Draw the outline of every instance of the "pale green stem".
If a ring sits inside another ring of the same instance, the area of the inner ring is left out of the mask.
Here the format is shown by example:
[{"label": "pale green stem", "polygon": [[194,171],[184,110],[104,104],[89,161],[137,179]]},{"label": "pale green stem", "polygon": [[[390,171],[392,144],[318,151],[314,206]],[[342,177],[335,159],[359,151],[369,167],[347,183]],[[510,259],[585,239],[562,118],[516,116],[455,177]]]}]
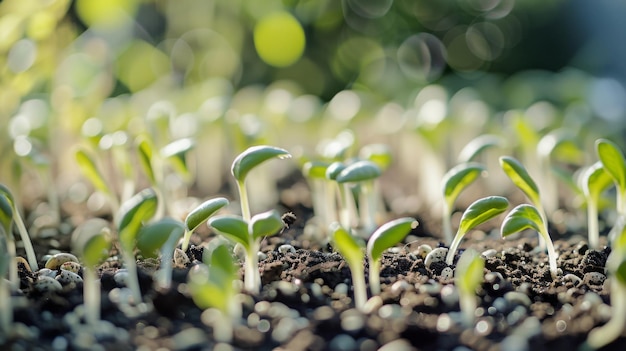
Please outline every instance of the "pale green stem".
[{"label": "pale green stem", "polygon": [[369,280],[370,290],[372,295],[376,295],[380,294],[381,290],[380,279],[380,267],[381,265],[380,260],[373,260],[370,256],[369,265]]},{"label": "pale green stem", "polygon": [[[18,274],[18,269],[16,259],[16,248],[15,241],[13,238],[12,232],[7,239],[7,250],[10,258],[9,275],[9,279],[11,291],[15,291],[19,290],[20,282]],[[0,279],[4,279],[2,276]]]},{"label": "pale green stem", "polygon": [[475,312],[477,305],[476,300],[476,296],[470,292],[467,292],[459,290],[459,302],[463,318],[463,322],[466,327],[470,327],[473,325],[475,317]]},{"label": "pale green stem", "polygon": [[[548,226],[548,221],[545,210],[544,210],[543,206],[540,201],[538,201],[534,204],[542,218],[543,222],[544,222],[546,227]],[[546,252],[547,248],[547,244],[546,241],[548,240],[541,235],[538,236],[539,243],[539,247],[542,252]]]},{"label": "pale green stem", "polygon": [[453,239],[452,227],[451,220],[451,207],[448,203],[444,201],[442,213],[442,220],[444,239],[446,243],[451,243]]},{"label": "pale green stem", "polygon": [[161,257],[160,266],[157,277],[157,286],[162,289],[168,289],[171,284],[172,271],[173,251],[168,249],[166,249],[161,251]]},{"label": "pale green stem", "polygon": [[33,271],[37,271],[39,268],[37,262],[36,256],[29,236],[24,223],[21,216],[18,211],[16,206],[14,206],[14,220],[20,234],[20,236],[23,242],[26,253],[27,258],[30,266]]},{"label": "pale green stem", "polygon": [[339,216],[340,222],[342,226],[346,229],[351,229],[351,220],[349,208],[349,203],[350,199],[348,195],[347,185],[339,184],[339,193],[341,205]]},{"label": "pale green stem", "polygon": [[462,233],[458,231],[455,236],[448,250],[446,258],[446,264],[448,265],[452,265],[455,253],[461,241],[461,240],[466,233]]},{"label": "pale green stem", "polygon": [[376,229],[375,217],[376,203],[376,197],[373,191],[371,182],[367,184],[361,184],[361,195],[359,198],[359,214],[364,238],[368,238]]},{"label": "pale green stem", "polygon": [[626,286],[620,284],[616,277],[611,277],[610,280],[612,316],[610,320],[605,324],[592,330],[589,334],[586,342],[592,349],[599,349],[607,345],[615,340],[623,334],[626,328],[626,316],[624,312],[626,308]]},{"label": "pale green stem", "polygon": [[353,284],[353,293],[354,295],[355,307],[362,312],[367,301],[367,294],[365,282],[364,272],[364,268],[362,262],[355,262],[354,267],[350,267]]},{"label": "pale green stem", "polygon": [[556,279],[558,274],[557,265],[557,255],[555,250],[551,239],[547,230],[544,225],[542,229],[539,233],[544,240],[547,245],[547,250],[549,263],[549,267],[552,278]]},{"label": "pale green stem", "polygon": [[181,247],[182,251],[186,252],[189,246],[190,238],[192,234],[192,231],[185,229],[185,233],[184,234],[182,243]]},{"label": "pale green stem", "polygon": [[599,235],[598,214],[597,205],[595,200],[590,196],[587,200],[587,206],[588,228],[588,236],[589,248],[596,250],[599,246]]},{"label": "pale green stem", "polygon": [[122,257],[125,265],[128,272],[127,282],[127,286],[131,291],[132,296],[134,304],[138,304],[142,302],[141,293],[138,280],[138,275],[136,263],[135,258],[132,254],[132,250],[122,249]]},{"label": "pale green stem", "polygon": [[329,225],[337,220],[337,204],[336,193],[335,191],[336,187],[334,183],[329,181],[325,181],[324,187],[326,206],[325,204],[326,216],[326,223],[324,223],[326,230]]},{"label": "pale green stem", "polygon": [[83,287],[84,297],[85,319],[88,324],[94,327],[96,326],[100,319],[100,300],[101,298],[100,283],[93,267],[85,267],[84,272],[84,283]]},{"label": "pale green stem", "polygon": [[13,311],[11,303],[11,295],[10,288],[4,278],[0,276],[0,335],[6,336],[10,333],[13,320]]},{"label": "pale green stem", "polygon": [[213,334],[215,341],[225,343],[231,343],[233,338],[234,322],[232,316],[225,312],[221,310],[217,309],[221,316],[220,320],[214,321],[213,326]]},{"label": "pale green stem", "polygon": [[247,189],[246,187],[245,180],[243,181],[237,181],[237,185],[240,197],[240,201],[242,217],[243,217],[244,221],[249,222],[251,218],[251,214],[250,209]]},{"label": "pale green stem", "polygon": [[254,241],[247,252],[244,270],[244,286],[246,290],[250,293],[256,294],[259,293],[260,287],[260,276],[258,266],[258,252],[260,244],[258,241]]}]

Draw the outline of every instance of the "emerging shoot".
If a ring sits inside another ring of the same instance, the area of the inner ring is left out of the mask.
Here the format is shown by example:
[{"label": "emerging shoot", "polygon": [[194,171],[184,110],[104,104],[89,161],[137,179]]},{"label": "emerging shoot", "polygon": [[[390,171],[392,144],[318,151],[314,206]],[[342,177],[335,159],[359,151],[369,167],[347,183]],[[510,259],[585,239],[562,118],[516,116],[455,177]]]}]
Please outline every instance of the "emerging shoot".
[{"label": "emerging shoot", "polygon": [[376,221],[377,195],[374,191],[374,181],[382,174],[380,169],[373,161],[362,160],[349,165],[345,168],[337,175],[336,180],[344,189],[343,196],[345,196],[344,203],[350,200],[351,186],[358,184],[360,193],[358,197],[359,206],[358,206],[361,229],[364,235],[369,235],[376,229]]},{"label": "emerging shoot", "polygon": [[599,236],[598,213],[600,198],[603,191],[613,184],[613,179],[605,170],[601,162],[596,162],[585,171],[582,176],[582,185],[581,185],[586,201],[587,207],[588,229],[588,237],[589,247],[592,249],[598,249],[599,245]]},{"label": "emerging shoot", "polygon": [[358,310],[363,310],[367,299],[367,293],[365,284],[364,259],[365,257],[363,249],[365,245],[361,239],[353,236],[337,222],[330,225],[331,240],[334,246],[337,250],[345,259],[350,269],[353,285],[353,290],[355,306]]},{"label": "emerging shoot", "polygon": [[189,245],[189,241],[192,234],[201,224],[205,222],[216,212],[230,203],[226,198],[219,197],[217,198],[211,199],[204,202],[190,212],[185,219],[185,231],[181,249],[186,252]]},{"label": "emerging shoot", "polygon": [[475,251],[471,249],[467,249],[462,254],[456,266],[455,273],[455,284],[459,293],[459,300],[461,311],[463,315],[463,322],[466,327],[472,327],[475,317],[475,311],[477,306],[476,299],[476,291],[483,281],[483,271],[485,264],[484,259]]},{"label": "emerging shoot", "polygon": [[[21,215],[20,214],[15,200],[11,192],[4,184],[0,184],[0,197],[5,197],[11,209],[11,217],[17,228],[24,246],[29,265],[34,270],[38,270],[38,265],[36,256],[28,233]],[[9,246],[13,240],[12,232],[11,228],[5,228],[7,233],[11,237],[8,242]],[[6,203],[3,207],[3,212],[7,210]]]},{"label": "emerging shoot", "polygon": [[617,189],[617,208],[618,218],[615,225],[609,234],[609,241],[613,241],[621,232],[621,228],[619,228],[626,219],[626,160],[622,152],[617,145],[610,141],[605,139],[600,139],[596,141],[596,149],[598,157],[604,169],[611,177]]},{"label": "emerging shoot", "polygon": [[137,247],[142,253],[144,257],[155,257],[160,253],[161,262],[159,270],[156,273],[156,284],[159,289],[169,289],[171,283],[173,255],[177,244],[185,231],[183,223],[167,217],[142,227],[137,236]]},{"label": "emerging shoot", "polygon": [[0,302],[0,335],[5,337],[11,332],[13,319],[13,307],[11,304],[11,290],[4,277],[5,277],[13,261],[11,254],[8,249],[6,238],[6,234],[4,226],[0,226]]}]

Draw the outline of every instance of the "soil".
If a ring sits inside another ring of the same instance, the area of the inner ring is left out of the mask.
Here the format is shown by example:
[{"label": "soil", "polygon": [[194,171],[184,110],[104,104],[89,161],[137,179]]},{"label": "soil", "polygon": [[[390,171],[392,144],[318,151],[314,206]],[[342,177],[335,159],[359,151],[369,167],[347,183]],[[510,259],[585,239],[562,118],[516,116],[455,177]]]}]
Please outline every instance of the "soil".
[{"label": "soil", "polygon": [[[263,288],[258,295],[242,295],[243,317],[234,333],[234,340],[228,344],[216,342],[211,335],[216,316],[196,308],[186,289],[186,274],[202,256],[202,247],[193,245],[187,252],[192,261],[187,267],[174,269],[172,288],[166,291],[154,290],[151,275],[158,266],[157,260],[139,260],[139,275],[144,304],[130,308],[121,308],[118,301],[121,286],[114,277],[120,267],[115,255],[99,269],[102,292],[102,326],[98,331],[90,330],[81,323],[82,283],[67,286],[60,292],[39,292],[32,287],[37,275],[20,265],[21,293],[15,297],[15,324],[14,337],[0,345],[0,349],[25,350],[393,350],[534,350],[575,350],[583,343],[590,330],[605,323],[610,315],[610,297],[604,274],[604,268],[610,249],[590,250],[583,239],[577,236],[555,242],[561,274],[553,281],[548,271],[546,254],[535,252],[537,236],[527,235],[514,240],[469,237],[462,244],[462,249],[470,247],[485,255],[484,281],[476,293],[479,301],[474,325],[467,327],[462,324],[457,292],[452,278],[441,276],[445,263],[425,267],[423,258],[416,253],[418,245],[427,244],[434,248],[443,245],[420,226],[406,238],[405,245],[384,253],[381,273],[382,293],[369,301],[365,313],[354,309],[350,270],[343,258],[328,245],[315,245],[303,235],[302,220],[281,236],[270,237],[263,241],[261,250],[267,257],[259,262]],[[68,234],[36,241],[38,252],[49,252],[52,239],[58,251],[69,250]],[[608,346],[606,350],[624,350],[626,338],[622,337]],[[206,239],[194,234],[193,241],[197,244]],[[293,245],[293,250],[278,249],[283,244]]]}]

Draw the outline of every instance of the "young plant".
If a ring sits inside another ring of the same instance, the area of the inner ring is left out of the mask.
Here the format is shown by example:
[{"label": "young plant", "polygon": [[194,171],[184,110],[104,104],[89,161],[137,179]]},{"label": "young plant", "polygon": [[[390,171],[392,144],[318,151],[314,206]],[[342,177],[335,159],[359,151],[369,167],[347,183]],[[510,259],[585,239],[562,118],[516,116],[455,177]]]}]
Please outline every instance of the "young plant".
[{"label": "young plant", "polygon": [[244,288],[251,293],[259,293],[261,283],[258,265],[258,252],[260,249],[260,242],[263,237],[274,235],[281,231],[285,227],[279,212],[272,210],[254,216],[248,221],[239,216],[229,215],[216,216],[209,218],[208,225],[221,235],[242,246],[245,250],[246,256],[244,266]]},{"label": "young plant", "polygon": [[402,241],[407,234],[418,226],[418,222],[412,217],[401,218],[385,223],[375,231],[369,239],[366,247],[369,261],[369,281],[370,289],[373,295],[377,295],[381,292],[380,283],[380,268],[382,255],[384,251]]},{"label": "young plant", "polygon": [[466,163],[475,161],[478,156],[486,150],[494,147],[503,146],[506,142],[500,137],[495,135],[489,134],[484,134],[477,137],[466,144],[459,154],[458,159],[457,159],[459,163]]},{"label": "young plant", "polygon": [[247,188],[246,187],[246,179],[249,172],[260,164],[270,159],[275,158],[283,159],[292,157],[288,151],[277,147],[260,145],[258,146],[254,146],[249,148],[236,157],[231,166],[231,172],[236,181],[240,197],[241,207],[241,211],[244,221],[250,221],[251,217]]},{"label": "young plant", "polygon": [[156,257],[160,254],[160,267],[156,274],[155,280],[157,288],[162,289],[169,289],[171,282],[173,254],[179,241],[185,232],[185,228],[182,222],[170,218],[166,217],[142,227],[137,235],[137,247],[144,257]]},{"label": "young plant", "polygon": [[6,239],[6,234],[4,226],[0,226],[0,335],[5,337],[10,333],[13,320],[13,307],[11,303],[11,289],[4,277],[5,277],[13,261],[13,257],[9,251]]},{"label": "young plant", "polygon": [[183,251],[187,251],[192,233],[203,223],[209,219],[212,215],[220,209],[228,205],[229,201],[225,198],[221,197],[217,197],[204,202],[191,211],[185,218],[185,231],[181,248]]},{"label": "young plant", "polygon": [[596,152],[604,169],[610,176],[615,184],[617,191],[617,207],[618,219],[615,226],[614,226],[609,234],[609,241],[612,242],[620,233],[620,224],[626,220],[626,160],[622,152],[617,145],[610,141],[605,139],[600,139],[596,141]]},{"label": "young plant", "polygon": [[[21,215],[17,207],[16,202],[10,190],[4,185],[0,183],[0,197],[4,197],[6,199],[11,210],[10,216],[15,224],[17,228],[24,246],[29,265],[34,270],[38,270],[38,265],[36,256],[28,233]],[[8,241],[9,246],[14,241],[11,228],[4,228],[9,236]],[[6,203],[3,207],[3,212],[7,213],[6,210],[7,210]]]},{"label": "young plant", "polygon": [[462,254],[456,266],[454,277],[456,286],[458,290],[460,307],[463,317],[463,322],[466,327],[472,327],[475,317],[475,311],[477,306],[476,299],[476,290],[481,284],[483,280],[483,271],[485,264],[484,259],[475,251],[471,249],[467,249]]},{"label": "young plant", "polygon": [[[366,160],[361,160],[347,166],[338,174],[335,180],[344,188],[342,195],[344,199],[343,203],[345,204],[353,199],[358,200],[359,204],[358,208],[360,228],[365,235],[370,235],[376,228],[376,212],[378,195],[374,191],[375,180],[381,175],[381,170],[374,162]],[[347,195],[352,193],[351,187],[355,185],[359,185],[359,193],[357,198]]]},{"label": "young plant", "polygon": [[[541,201],[539,188],[526,169],[519,161],[514,158],[506,156],[502,156],[499,160],[501,167],[505,173],[511,180],[526,196],[534,206],[542,218],[543,223],[547,221],[546,214]],[[542,251],[545,251],[546,245],[542,236],[540,234],[539,239],[539,246]]]},{"label": "young plant", "polygon": [[219,311],[222,318],[213,324],[215,340],[222,342],[231,342],[233,334],[233,327],[241,316],[241,307],[237,301],[236,296],[239,292],[234,283],[237,278],[237,268],[235,264],[229,248],[225,245],[219,245],[212,250],[209,258],[202,264],[195,265],[189,272],[188,277],[188,284],[191,295],[194,302],[198,307],[204,310],[209,308],[213,308]]},{"label": "young plant", "polygon": [[471,230],[477,226],[501,214],[508,208],[509,204],[508,200],[506,198],[498,196],[490,196],[475,201],[465,210],[460,221],[459,227],[446,256],[446,264],[452,265],[455,253],[463,237]]},{"label": "young plant", "polygon": [[365,255],[363,249],[365,245],[361,239],[353,236],[336,221],[330,227],[330,234],[333,245],[346,261],[351,273],[355,306],[359,310],[363,311],[367,298],[367,293],[365,283],[364,261]]},{"label": "young plant", "polygon": [[111,211],[115,214],[119,208],[119,200],[113,189],[109,186],[96,164],[96,162],[93,157],[85,148],[78,148],[75,152],[75,158],[81,172],[92,184],[94,188],[104,194],[108,200],[111,207]]},{"label": "young plant", "polygon": [[338,195],[340,204],[338,213],[339,221],[344,228],[351,228],[356,226],[357,218],[358,216],[355,202],[352,199],[351,193],[349,187],[343,186],[336,181],[338,175],[347,167],[341,162],[337,161],[330,164],[327,168],[325,174],[326,179],[332,182],[330,198],[331,196],[333,203],[331,208],[336,209],[335,197]]},{"label": "young plant", "polygon": [[599,236],[598,213],[599,204],[601,195],[609,186],[613,184],[613,179],[605,170],[601,162],[598,161],[587,169],[585,171],[582,176],[581,183],[582,181],[581,187],[586,200],[588,224],[588,237],[589,247],[592,249],[598,249],[599,245]]},{"label": "young plant", "polygon": [[451,219],[452,212],[454,208],[454,204],[460,193],[480,176],[486,174],[486,170],[482,165],[475,163],[465,163],[456,166],[449,170],[443,177],[442,184],[444,199],[442,218],[444,237],[446,243],[451,243],[453,239]]},{"label": "young plant", "polygon": [[337,209],[336,205],[335,196],[334,185],[332,181],[326,178],[326,172],[330,164],[322,161],[309,161],[304,164],[302,168],[303,175],[307,180],[311,189],[312,202],[314,213],[319,220],[322,228],[327,228],[330,223],[336,221],[336,213]]},{"label": "young plant", "polygon": [[83,259],[83,293],[85,309],[85,321],[94,328],[100,320],[101,293],[100,284],[96,271],[96,267],[104,261],[108,256],[109,251],[111,247],[111,235],[108,222],[100,218],[91,218],[77,226],[72,235],[72,251],[78,254]]},{"label": "young plant", "polygon": [[558,274],[557,265],[557,255],[552,242],[544,219],[534,205],[522,204],[516,207],[510,212],[506,216],[501,226],[501,234],[503,238],[513,234],[520,232],[527,229],[531,229],[537,231],[539,235],[543,238],[547,246],[547,250],[549,263],[549,267],[552,278],[556,279]]},{"label": "young plant", "polygon": [[138,280],[136,263],[134,253],[137,235],[144,222],[149,220],[155,215],[158,204],[157,195],[153,189],[147,188],[138,193],[122,204],[116,218],[120,246],[123,260],[128,271],[128,287],[131,291],[134,302],[138,304],[142,301]]}]

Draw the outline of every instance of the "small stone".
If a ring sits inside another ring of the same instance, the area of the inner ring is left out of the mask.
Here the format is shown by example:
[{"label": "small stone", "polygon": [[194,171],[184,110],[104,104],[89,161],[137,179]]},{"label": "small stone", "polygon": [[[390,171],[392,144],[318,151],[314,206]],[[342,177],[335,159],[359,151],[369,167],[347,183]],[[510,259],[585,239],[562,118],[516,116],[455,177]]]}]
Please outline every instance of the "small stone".
[{"label": "small stone", "polygon": [[515,291],[510,291],[504,294],[504,299],[509,302],[509,303],[514,304],[522,305],[528,307],[532,304],[532,302],[528,295],[521,292]]},{"label": "small stone", "polygon": [[424,263],[427,268],[431,268],[430,267],[433,263],[440,262],[444,262],[445,259],[448,251],[448,248],[440,247],[432,250],[426,257]]},{"label": "small stone", "polygon": [[329,344],[329,350],[334,351],[348,351],[355,350],[357,346],[355,339],[351,336],[347,334],[339,334],[332,339]]},{"label": "small stone", "polygon": [[485,258],[495,257],[497,254],[497,250],[495,249],[489,249],[482,252],[481,255]]},{"label": "small stone", "polygon": [[443,301],[446,306],[452,306],[456,305],[459,301],[459,295],[458,291],[454,285],[444,285],[441,289],[441,297],[442,303]]},{"label": "small stone", "polygon": [[208,339],[204,330],[197,328],[188,328],[174,335],[172,339],[173,339],[174,349],[179,350],[183,350],[207,345]]},{"label": "small stone", "polygon": [[442,271],[440,276],[444,279],[451,279],[453,276],[453,272],[452,268],[448,267],[444,267]]},{"label": "small stone", "polygon": [[61,270],[59,274],[55,277],[56,280],[63,285],[68,285],[73,283],[76,284],[83,281],[82,277],[81,277],[77,274],[68,270]]},{"label": "small stone", "polygon": [[46,268],[41,268],[37,273],[38,276],[46,276],[51,278],[55,278],[57,274],[57,271]]},{"label": "small stone", "polygon": [[113,275],[114,280],[118,286],[127,286],[128,276],[129,273],[124,269],[120,269]]},{"label": "small stone", "polygon": [[48,259],[45,265],[45,269],[46,268],[54,270],[59,269],[59,268],[63,263],[68,262],[74,262],[79,263],[79,262],[78,258],[74,255],[69,253],[59,253],[54,255]]},{"label": "small stone", "polygon": [[397,339],[387,343],[379,348],[378,351],[410,351],[415,350],[417,349],[413,347],[410,342],[405,339]]},{"label": "small stone", "polygon": [[62,287],[61,283],[53,278],[46,276],[39,276],[37,280],[34,284],[34,288],[38,291],[43,293],[48,292],[61,291]]},{"label": "small stone", "polygon": [[392,284],[390,289],[393,294],[399,294],[404,291],[407,291],[411,286],[411,284],[410,284],[404,280],[398,280]]},{"label": "small stone", "polygon": [[284,244],[278,247],[278,251],[283,254],[291,253],[294,254],[296,253],[296,249],[291,245],[287,244]]},{"label": "small stone", "polygon": [[574,274],[569,273],[571,274],[566,274],[563,278],[564,281],[570,281],[575,284],[573,285],[575,286],[579,286],[582,281],[582,279]]},{"label": "small stone", "polygon": [[606,277],[604,274],[597,272],[589,272],[585,274],[583,278],[583,282],[588,285],[602,285],[606,279]]},{"label": "small stone", "polygon": [[82,267],[79,263],[69,261],[64,263],[60,266],[61,271],[62,270],[66,270],[75,273],[79,273]]},{"label": "small stone", "polygon": [[182,249],[176,248],[174,252],[174,257],[173,257],[175,265],[175,267],[179,268],[183,268],[187,267],[190,263],[191,262],[189,258],[185,252]]},{"label": "small stone", "polygon": [[260,252],[257,252],[258,261],[263,261],[267,259],[268,258],[267,254],[263,253],[265,252],[258,251]]}]

